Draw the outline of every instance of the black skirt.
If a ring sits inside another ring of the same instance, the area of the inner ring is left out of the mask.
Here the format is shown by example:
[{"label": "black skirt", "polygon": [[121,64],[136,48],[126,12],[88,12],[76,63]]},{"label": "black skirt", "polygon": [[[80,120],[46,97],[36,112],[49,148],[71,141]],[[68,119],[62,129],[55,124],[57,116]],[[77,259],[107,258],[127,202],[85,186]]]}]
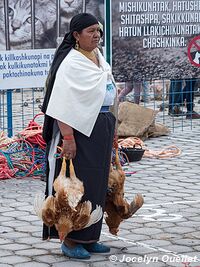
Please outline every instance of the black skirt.
[{"label": "black skirt", "polygon": [[[90,137],[88,137],[75,130],[74,135],[77,147],[77,151],[75,159],[73,160],[76,176],[83,181],[85,193],[81,201],[89,200],[91,201],[93,209],[95,209],[96,205],[100,205],[104,210],[108,182],[108,178],[111,159],[111,155],[113,139],[115,127],[115,118],[112,113],[108,112],[99,114],[96,122]],[[88,243],[98,241],[99,239],[102,226],[102,219],[99,222],[79,231],[74,231],[68,234],[68,239],[81,243]],[[43,224],[43,239],[54,238],[58,238],[57,230],[53,227],[48,227]],[[47,160],[47,174],[46,195],[47,197],[52,189],[53,192],[52,185],[52,180],[50,183],[49,174],[49,161]],[[54,163],[55,164],[54,175],[54,179],[58,176],[61,166],[61,160],[57,159]],[[52,144],[50,142],[47,146],[47,159],[51,152],[50,148]],[[57,144],[61,143],[60,137]]]}]

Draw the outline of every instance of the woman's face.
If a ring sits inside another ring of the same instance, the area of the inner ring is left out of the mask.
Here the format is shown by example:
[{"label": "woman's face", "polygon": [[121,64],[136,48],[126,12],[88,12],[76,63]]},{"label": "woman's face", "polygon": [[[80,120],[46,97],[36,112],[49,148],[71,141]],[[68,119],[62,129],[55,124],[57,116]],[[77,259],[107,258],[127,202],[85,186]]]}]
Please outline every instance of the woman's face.
[{"label": "woman's face", "polygon": [[76,40],[78,40],[80,48],[81,48],[87,51],[91,51],[98,46],[100,39],[100,29],[99,24],[95,24],[95,25],[90,26],[82,30],[81,33],[76,33],[76,37],[75,35]]}]

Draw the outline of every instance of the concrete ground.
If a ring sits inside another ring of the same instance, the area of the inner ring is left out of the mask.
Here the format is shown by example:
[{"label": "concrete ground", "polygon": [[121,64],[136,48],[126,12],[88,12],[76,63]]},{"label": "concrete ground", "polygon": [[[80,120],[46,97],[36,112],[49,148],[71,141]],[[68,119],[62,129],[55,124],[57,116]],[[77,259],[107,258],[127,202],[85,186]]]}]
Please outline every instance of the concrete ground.
[{"label": "concrete ground", "polygon": [[25,267],[44,267],[48,266],[57,267],[87,267],[110,267],[114,266],[157,267],[171,266],[182,267],[196,267],[200,266],[200,169],[199,157],[200,159],[199,140],[200,126],[199,121],[194,121],[192,128],[188,126],[178,128],[168,136],[145,140],[146,146],[151,150],[160,150],[170,145],[176,145],[181,151],[181,155],[175,158],[161,159],[143,158],[138,162],[132,162],[127,170],[137,172],[126,178],[125,189],[125,196],[129,202],[137,192],[142,193],[145,199],[145,204],[133,217],[123,222],[120,226],[120,231],[117,237],[109,234],[107,226],[103,225],[101,240],[111,247],[111,253],[102,255],[93,254],[90,260],[76,261],[63,256],[60,250],[60,244],[58,240],[43,241],[41,237],[42,223],[35,214],[33,208],[33,201],[37,192],[44,192],[45,183],[39,179],[28,178],[0,180],[0,267],[8,266]]}]

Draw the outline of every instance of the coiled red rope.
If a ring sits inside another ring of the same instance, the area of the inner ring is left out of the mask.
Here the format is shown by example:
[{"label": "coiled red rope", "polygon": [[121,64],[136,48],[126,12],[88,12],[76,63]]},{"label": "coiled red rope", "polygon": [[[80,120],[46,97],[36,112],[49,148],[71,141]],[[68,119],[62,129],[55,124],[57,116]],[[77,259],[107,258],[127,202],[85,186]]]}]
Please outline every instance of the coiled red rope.
[{"label": "coiled red rope", "polygon": [[6,138],[3,132],[0,132],[0,179],[6,179],[14,177],[18,177],[33,176],[37,177],[38,176],[43,176],[45,173],[45,150],[46,144],[42,136],[42,127],[34,120],[39,116],[44,114],[39,112],[30,122],[27,127],[10,140],[10,138]]},{"label": "coiled red rope", "polygon": [[46,144],[42,136],[42,126],[39,125],[35,120],[38,116],[45,115],[42,113],[38,113],[40,114],[35,115],[33,119],[29,122],[28,127],[27,127],[19,133],[21,136],[25,136],[23,137],[32,144],[34,144],[38,145],[41,149],[45,149],[46,145]]}]

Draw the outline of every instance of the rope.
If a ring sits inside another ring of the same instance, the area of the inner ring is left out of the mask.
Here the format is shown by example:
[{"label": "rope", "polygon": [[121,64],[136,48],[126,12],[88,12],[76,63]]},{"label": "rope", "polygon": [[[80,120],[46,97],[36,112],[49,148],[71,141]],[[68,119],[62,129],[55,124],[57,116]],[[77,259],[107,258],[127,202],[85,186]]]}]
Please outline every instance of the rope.
[{"label": "rope", "polygon": [[17,172],[17,168],[10,169],[7,162],[6,157],[0,155],[0,179],[5,179],[12,178],[15,174]]},{"label": "rope", "polygon": [[157,150],[152,151],[154,150],[148,150],[146,149],[144,154],[143,157],[149,158],[153,158],[162,159],[174,157],[179,156],[181,154],[181,150],[176,146],[174,145],[170,145],[172,146],[167,146],[167,147],[159,151],[160,150],[155,151]]},{"label": "rope", "polygon": [[181,154],[181,150],[176,146],[174,145],[168,146],[163,149],[159,150],[151,150],[146,147],[144,143],[140,138],[136,137],[129,137],[127,138],[118,140],[119,148],[124,148],[135,147],[139,146],[145,150],[143,157],[149,158],[153,158],[162,159],[175,157],[180,155]]},{"label": "rope", "polygon": [[32,144],[35,144],[39,146],[40,148],[45,149],[46,145],[46,144],[42,136],[42,126],[41,126],[34,120],[39,116],[44,115],[43,113],[39,113],[29,122],[28,127],[27,127],[18,134],[21,136],[22,136]]},{"label": "rope", "polygon": [[6,137],[4,132],[0,132],[0,179],[6,179],[14,177],[16,178],[21,177],[29,176],[36,177],[43,176],[45,173],[45,150],[46,144],[42,137],[42,128],[39,124],[34,121],[37,116],[43,115],[42,113],[38,113],[33,119],[26,128],[19,133],[12,139]]},{"label": "rope", "polygon": [[140,138],[136,137],[130,137],[123,139],[119,139],[118,142],[119,148],[138,147],[136,146],[143,147],[144,147],[144,143],[143,142]]},{"label": "rope", "polygon": [[45,151],[38,147],[33,145],[28,141],[24,139],[17,139],[10,142],[11,143],[6,143],[0,146],[0,155],[1,153],[0,162],[0,166],[5,166],[1,171],[0,179],[4,179],[14,177],[21,177],[33,175],[44,175],[45,171]]}]

